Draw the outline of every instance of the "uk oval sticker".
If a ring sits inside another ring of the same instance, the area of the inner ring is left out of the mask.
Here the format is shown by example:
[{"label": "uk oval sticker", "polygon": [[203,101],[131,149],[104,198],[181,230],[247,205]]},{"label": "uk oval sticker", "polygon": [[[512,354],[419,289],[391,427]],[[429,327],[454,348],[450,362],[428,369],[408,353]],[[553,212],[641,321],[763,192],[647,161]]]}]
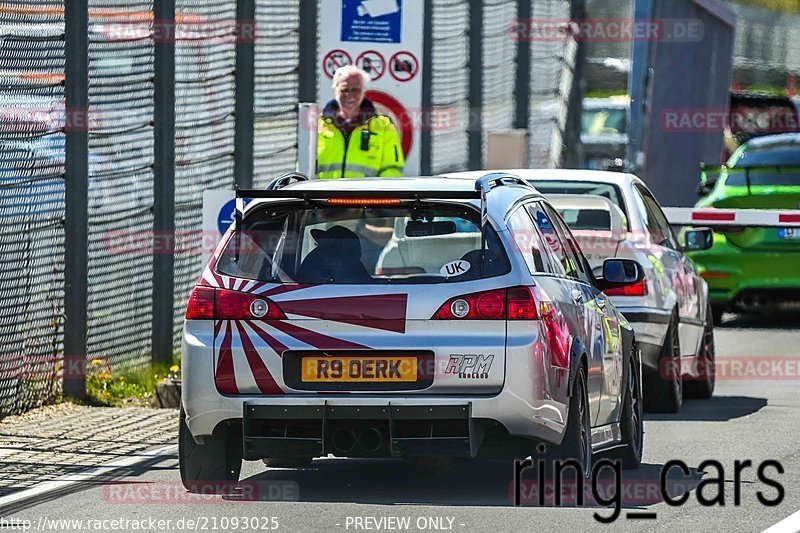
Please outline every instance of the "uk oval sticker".
[{"label": "uk oval sticker", "polygon": [[458,261],[453,261],[446,264],[440,269],[440,274],[446,277],[461,275],[469,270],[471,266],[469,262],[462,260],[456,260]]}]

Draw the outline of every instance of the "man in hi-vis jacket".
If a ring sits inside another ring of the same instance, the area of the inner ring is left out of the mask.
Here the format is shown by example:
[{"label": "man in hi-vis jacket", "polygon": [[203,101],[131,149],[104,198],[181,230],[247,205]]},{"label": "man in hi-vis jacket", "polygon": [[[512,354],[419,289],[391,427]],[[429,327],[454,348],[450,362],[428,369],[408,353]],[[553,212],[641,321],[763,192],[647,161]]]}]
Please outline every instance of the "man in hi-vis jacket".
[{"label": "man in hi-vis jacket", "polygon": [[317,178],[323,179],[377,177],[398,177],[403,175],[404,157],[398,133],[392,121],[386,116],[378,114],[372,102],[364,97],[369,75],[352,64],[336,69],[333,79],[333,87],[335,98],[326,104],[319,119],[318,140]]}]

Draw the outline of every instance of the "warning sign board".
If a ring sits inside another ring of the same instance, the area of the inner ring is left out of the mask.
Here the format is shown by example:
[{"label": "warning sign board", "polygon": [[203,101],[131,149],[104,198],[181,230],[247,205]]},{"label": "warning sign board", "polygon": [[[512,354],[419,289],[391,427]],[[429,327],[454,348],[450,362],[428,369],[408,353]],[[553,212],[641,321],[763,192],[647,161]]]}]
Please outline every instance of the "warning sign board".
[{"label": "warning sign board", "polygon": [[398,131],[405,156],[404,174],[410,176],[419,175],[421,169],[419,133],[429,120],[429,113],[422,108],[422,70],[425,66],[423,58],[423,36],[425,3],[433,0],[325,0],[320,3],[319,18],[327,22],[319,27],[318,83],[317,90],[319,107],[323,108],[335,96],[330,81],[336,68],[351,63],[367,73],[370,78],[365,97],[373,102],[379,113],[390,116]]},{"label": "warning sign board", "polygon": [[332,79],[336,70],[341,67],[352,64],[352,58],[346,51],[339,49],[335,49],[326,54],[323,60],[323,69],[328,78]]},{"label": "warning sign board", "polygon": [[393,55],[390,60],[390,73],[395,79],[401,82],[407,82],[411,80],[416,76],[419,69],[419,63],[415,56],[409,52],[405,51],[401,51]]},{"label": "warning sign board", "polygon": [[386,69],[386,63],[384,57],[378,52],[371,49],[360,54],[356,60],[356,66],[368,73],[372,81],[378,80],[384,73]]}]

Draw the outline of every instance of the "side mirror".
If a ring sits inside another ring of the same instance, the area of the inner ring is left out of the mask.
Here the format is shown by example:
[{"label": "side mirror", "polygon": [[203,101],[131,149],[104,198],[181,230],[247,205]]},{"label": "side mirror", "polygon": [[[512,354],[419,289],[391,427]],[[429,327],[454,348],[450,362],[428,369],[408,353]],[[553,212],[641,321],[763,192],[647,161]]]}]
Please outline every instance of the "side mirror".
[{"label": "side mirror", "polygon": [[606,259],[603,264],[603,276],[602,280],[598,280],[599,290],[606,290],[612,288],[618,288],[636,284],[644,279],[644,271],[640,264],[635,261],[626,259]]},{"label": "side mirror", "polygon": [[684,251],[700,251],[710,249],[713,245],[713,231],[707,228],[703,228],[699,229],[693,229],[687,230],[684,234],[684,243],[683,247]]},{"label": "side mirror", "polygon": [[714,166],[710,166],[705,163],[700,163],[700,182],[696,190],[698,196],[703,197],[708,195],[712,191],[716,184],[721,172],[722,172],[723,166],[718,165]]}]

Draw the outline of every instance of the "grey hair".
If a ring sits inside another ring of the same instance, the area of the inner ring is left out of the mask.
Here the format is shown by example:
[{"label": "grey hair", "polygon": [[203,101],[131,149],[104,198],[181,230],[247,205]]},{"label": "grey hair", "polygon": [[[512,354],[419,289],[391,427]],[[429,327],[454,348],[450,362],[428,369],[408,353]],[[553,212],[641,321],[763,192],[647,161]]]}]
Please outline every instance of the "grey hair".
[{"label": "grey hair", "polygon": [[361,75],[363,87],[365,90],[370,81],[370,76],[366,72],[354,65],[349,64],[344,66],[337,68],[333,75],[332,88],[335,90],[340,81],[344,78],[346,78],[354,74]]}]

